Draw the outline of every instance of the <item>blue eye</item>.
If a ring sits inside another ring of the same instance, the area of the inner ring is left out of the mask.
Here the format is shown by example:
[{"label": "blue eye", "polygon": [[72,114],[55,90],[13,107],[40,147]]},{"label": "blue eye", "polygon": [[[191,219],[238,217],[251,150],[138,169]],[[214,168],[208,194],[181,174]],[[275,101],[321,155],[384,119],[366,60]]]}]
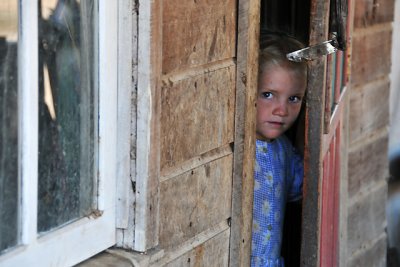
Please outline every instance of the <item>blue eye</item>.
[{"label": "blue eye", "polygon": [[297,103],[301,102],[301,97],[295,96],[290,96],[288,100],[289,100],[289,102],[293,103]]},{"label": "blue eye", "polygon": [[262,98],[264,98],[268,99],[272,98],[272,93],[270,92],[265,92],[261,93]]}]

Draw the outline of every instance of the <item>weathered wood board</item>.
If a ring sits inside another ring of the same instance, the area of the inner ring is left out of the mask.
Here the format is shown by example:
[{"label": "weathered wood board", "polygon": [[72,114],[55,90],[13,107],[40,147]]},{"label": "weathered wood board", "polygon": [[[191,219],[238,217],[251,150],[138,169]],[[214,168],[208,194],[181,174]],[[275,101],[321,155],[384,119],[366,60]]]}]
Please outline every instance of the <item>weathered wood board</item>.
[{"label": "weathered wood board", "polygon": [[232,181],[231,177],[232,169],[232,155],[230,155],[215,161],[208,163],[181,175],[167,180],[161,183],[160,194],[160,246],[164,248],[172,246],[176,246],[191,238],[210,227],[228,219],[231,213],[231,201]]},{"label": "weathered wood board", "polygon": [[162,88],[161,121],[161,170],[175,166],[198,155],[227,144],[233,142],[234,126],[235,82],[235,65],[200,75],[173,83],[171,87],[166,85]]},{"label": "weathered wood board", "polygon": [[229,228],[223,232],[181,256],[175,260],[165,265],[165,267],[169,267],[192,266],[198,267],[202,266],[207,267],[212,266],[216,266],[220,267],[229,266],[228,262],[229,250],[229,239],[230,233]]},{"label": "weathered wood board", "polygon": [[383,135],[369,143],[365,143],[361,146],[349,151],[348,174],[348,191],[350,196],[354,195],[365,188],[380,181],[385,177],[389,177],[388,170],[389,163],[387,157],[387,150],[388,142],[387,133],[383,131]]},{"label": "weathered wood board", "polygon": [[383,77],[390,73],[391,59],[391,36],[392,34],[391,27],[388,25],[382,28],[376,28],[372,30],[355,34],[353,38],[352,61],[351,70],[353,87],[370,82]]},{"label": "weathered wood board", "polygon": [[[186,2],[175,0],[164,0],[139,5],[139,40],[141,35],[149,42],[139,42],[139,66],[142,48],[146,53],[146,44],[150,52],[146,54],[150,64],[138,69],[138,104],[138,118],[143,118],[138,125],[138,148],[145,148],[147,143],[151,148],[147,151],[138,150],[137,172],[145,175],[136,179],[136,209],[135,220],[141,224],[135,230],[135,237],[147,239],[137,247],[149,249],[157,248],[151,262],[172,265],[217,266],[248,264],[251,243],[252,181],[255,129],[255,91],[257,80],[257,71],[259,2],[244,0],[197,0]],[[150,32],[140,26],[142,21],[148,24]],[[236,228],[230,229],[231,216]],[[230,250],[233,244],[241,250]],[[236,213],[232,215],[232,205],[235,205]],[[150,16],[143,15],[143,11],[149,12]],[[238,22],[241,30],[238,35]]]},{"label": "weathered wood board", "polygon": [[355,2],[354,28],[360,28],[372,26],[380,23],[391,22],[393,21],[394,13],[394,0],[357,0],[353,2]]},{"label": "weathered wood board", "polygon": [[162,73],[165,74],[175,71],[187,69],[189,67],[201,65],[220,60],[235,57],[236,37],[236,9],[237,1],[233,0],[215,0],[203,1],[197,0],[191,1],[187,1],[183,4],[181,0],[168,0],[163,2],[163,64]]}]

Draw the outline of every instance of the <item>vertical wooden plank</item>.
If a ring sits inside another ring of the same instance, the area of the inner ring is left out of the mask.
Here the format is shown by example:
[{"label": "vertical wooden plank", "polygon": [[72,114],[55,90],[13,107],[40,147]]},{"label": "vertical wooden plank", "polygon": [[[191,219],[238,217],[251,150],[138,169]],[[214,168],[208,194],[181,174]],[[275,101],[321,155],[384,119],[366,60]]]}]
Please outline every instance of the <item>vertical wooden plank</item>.
[{"label": "vertical wooden plank", "polygon": [[160,158],[159,147],[160,149],[159,126],[161,75],[162,53],[162,9],[162,0],[156,0],[154,1],[141,1],[139,7],[139,30],[138,53],[141,59],[138,66],[138,86],[137,109],[137,145],[136,178],[136,198],[135,221],[135,238],[134,249],[138,251],[145,251],[149,248],[154,247],[158,244],[158,215]]},{"label": "vertical wooden plank", "polygon": [[[117,162],[118,166],[117,173],[117,190],[118,194],[117,203],[117,215],[116,222],[117,228],[126,228],[128,224],[128,209],[130,182],[129,184],[130,170],[130,139],[131,131],[130,118],[131,114],[130,109],[131,105],[131,91],[133,87],[132,80],[132,65],[131,60],[124,61],[120,60],[118,64],[118,115],[117,119],[118,127],[118,132],[117,149],[118,147]],[[132,10],[131,1],[120,1],[118,6],[119,10],[118,41],[118,58],[123,59],[132,59],[132,47],[133,43],[131,38],[132,32]]]},{"label": "vertical wooden plank", "polygon": [[116,218],[117,234],[117,246],[129,249],[133,249],[134,231],[134,210],[135,196],[133,190],[133,185],[135,182],[136,153],[135,149],[136,145],[136,105],[137,91],[135,90],[137,81],[137,1],[123,0],[118,2],[119,15],[118,22],[118,114],[117,122],[118,132],[117,148],[118,150],[117,157],[117,195]]},{"label": "vertical wooden plank", "polygon": [[343,84],[345,92],[342,93],[342,98],[340,101],[343,109],[342,111],[340,129],[341,132],[340,137],[340,144],[338,148],[340,152],[340,170],[339,193],[338,197],[340,198],[338,211],[339,213],[338,217],[347,219],[339,219],[338,229],[339,233],[338,244],[338,257],[337,262],[339,266],[346,266],[348,257],[348,226],[347,222],[348,212],[348,153],[347,153],[349,146],[349,113],[350,107],[349,94],[345,91],[349,92],[351,88],[351,84],[349,83],[351,68],[352,46],[352,41],[354,20],[355,0],[348,0],[348,12],[346,30],[347,41],[346,50],[344,53]]},{"label": "vertical wooden plank", "polygon": [[332,260],[331,262],[332,254],[332,228],[333,214],[331,209],[332,203],[332,195],[330,190],[332,183],[334,171],[332,163],[332,145],[326,154],[323,161],[322,191],[321,208],[321,220],[320,251],[320,265],[318,266],[325,267],[332,266]]},{"label": "vertical wooden plank", "polygon": [[339,209],[338,207],[339,214],[339,218],[347,218],[345,219],[340,219],[338,227],[339,227],[339,238],[338,243],[339,247],[338,252],[338,266],[346,266],[347,259],[348,233],[347,229],[348,205],[348,152],[348,145],[349,135],[348,131],[349,125],[349,118],[348,114],[349,106],[349,94],[347,93],[349,90],[348,86],[347,86],[342,97],[340,105],[342,106],[341,124],[340,132],[341,130],[340,139],[340,146],[337,148],[340,152],[340,165],[341,165],[339,174],[340,178],[339,189]]},{"label": "vertical wooden plank", "polygon": [[230,266],[249,266],[250,262],[251,248],[252,214],[253,194],[253,167],[255,148],[255,118],[256,110],[255,105],[258,74],[259,29],[260,13],[260,1],[256,0],[238,0],[238,29],[237,52],[236,103],[235,126],[234,162],[233,173],[232,222],[230,244]]},{"label": "vertical wooden plank", "polygon": [[339,193],[340,163],[339,145],[340,131],[340,123],[337,123],[336,128],[332,128],[334,133],[331,139],[328,152],[324,155],[324,165],[322,185],[321,230],[320,243],[321,241],[320,250],[320,266],[322,267],[337,266],[338,251],[337,251],[339,214],[338,210],[339,206]]},{"label": "vertical wooden plank", "polygon": [[[336,171],[335,160],[335,135],[331,141],[329,157],[330,173],[329,177],[327,177],[329,181],[329,186],[327,191],[328,203],[327,209],[329,216],[325,218],[328,222],[328,232],[327,234],[330,242],[329,247],[328,254],[330,265],[322,265],[325,266],[330,266],[334,267],[334,259],[337,252],[333,250],[334,244],[336,238],[334,234],[336,226],[336,218],[334,217],[335,213],[334,209],[336,200],[334,198],[336,189],[335,188],[335,180],[336,176],[335,169]],[[331,129],[334,131],[336,129]]]},{"label": "vertical wooden plank", "polygon": [[334,220],[335,218],[334,227],[335,225],[334,232],[334,237],[333,250],[335,253],[333,260],[333,266],[338,266],[339,258],[339,233],[340,211],[339,213],[340,205],[340,191],[341,165],[340,158],[341,160],[340,149],[341,127],[341,123],[339,123],[336,129],[335,144],[335,173],[334,194],[333,199],[334,197]]},{"label": "vertical wooden plank", "polygon": [[[322,175],[322,161],[320,154],[322,143],[321,137],[323,133],[323,122],[324,100],[323,95],[325,88],[325,83],[326,63],[324,59],[319,59],[310,63],[306,111],[305,156],[304,154],[305,174],[303,190],[303,212],[302,231],[301,254],[301,266],[319,266],[319,260],[320,212],[319,192],[320,192],[320,178]],[[322,42],[327,39],[329,1],[324,1],[312,0],[310,11],[310,45]]]},{"label": "vertical wooden plank", "polygon": [[[340,121],[336,124],[332,125],[333,136],[331,137],[328,151],[324,156],[323,164],[322,197],[321,217],[320,256],[320,266],[322,267],[337,266],[339,259],[339,229],[340,181],[341,176],[340,159],[340,152],[341,125]],[[342,110],[341,106],[338,107]]]}]

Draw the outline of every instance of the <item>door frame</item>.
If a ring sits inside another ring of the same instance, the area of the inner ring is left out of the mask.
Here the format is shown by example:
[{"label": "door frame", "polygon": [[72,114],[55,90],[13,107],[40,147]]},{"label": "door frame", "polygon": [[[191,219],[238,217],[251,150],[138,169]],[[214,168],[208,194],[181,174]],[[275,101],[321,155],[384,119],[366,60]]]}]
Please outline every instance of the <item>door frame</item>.
[{"label": "door frame", "polygon": [[252,222],[253,198],[253,187],[254,183],[253,178],[254,164],[255,142],[256,95],[258,80],[258,62],[260,27],[260,0],[238,0],[238,6],[237,43],[236,56],[237,60],[236,81],[235,131],[233,173],[232,209],[229,266],[249,266],[251,254]]}]

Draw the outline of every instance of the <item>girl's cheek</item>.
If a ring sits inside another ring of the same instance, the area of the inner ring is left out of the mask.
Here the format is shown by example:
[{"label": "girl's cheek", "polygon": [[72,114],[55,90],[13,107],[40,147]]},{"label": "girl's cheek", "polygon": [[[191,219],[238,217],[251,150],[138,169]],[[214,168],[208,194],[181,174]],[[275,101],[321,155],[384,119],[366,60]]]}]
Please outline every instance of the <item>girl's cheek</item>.
[{"label": "girl's cheek", "polygon": [[296,118],[299,114],[301,109],[301,105],[299,104],[295,104],[297,105],[292,106],[292,110],[293,114],[297,115],[296,116]]},{"label": "girl's cheek", "polygon": [[256,103],[256,109],[257,113],[261,111],[262,109],[263,103],[259,100],[257,100]]}]

